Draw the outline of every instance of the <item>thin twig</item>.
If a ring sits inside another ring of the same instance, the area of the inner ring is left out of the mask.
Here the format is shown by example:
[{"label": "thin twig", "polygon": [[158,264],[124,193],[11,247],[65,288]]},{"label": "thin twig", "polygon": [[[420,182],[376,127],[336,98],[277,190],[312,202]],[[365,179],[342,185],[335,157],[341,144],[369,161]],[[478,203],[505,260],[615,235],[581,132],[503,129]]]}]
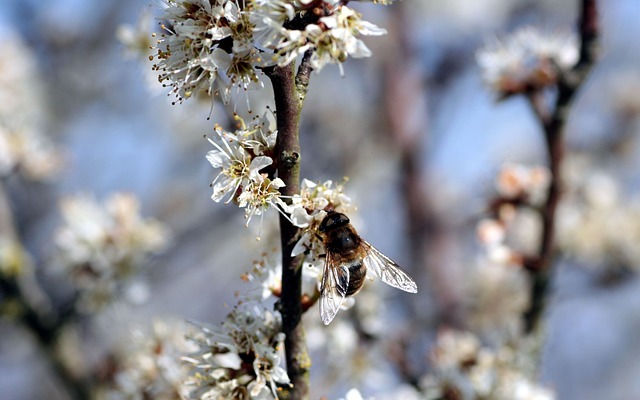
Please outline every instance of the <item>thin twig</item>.
[{"label": "thin twig", "polygon": [[[549,284],[554,253],[556,210],[561,196],[562,188],[560,170],[564,157],[564,131],[574,96],[588,74],[597,57],[597,44],[598,30],[597,7],[595,0],[583,0],[581,6],[581,13],[578,26],[581,40],[580,59],[574,68],[561,76],[558,85],[558,92],[552,115],[549,119],[542,119],[550,170],[551,179],[546,201],[542,211],[542,236],[537,258],[527,266],[533,281],[530,295],[531,301],[530,307],[524,315],[526,332],[531,332],[535,329],[544,310]],[[532,100],[532,105],[537,111],[538,105]]]}]

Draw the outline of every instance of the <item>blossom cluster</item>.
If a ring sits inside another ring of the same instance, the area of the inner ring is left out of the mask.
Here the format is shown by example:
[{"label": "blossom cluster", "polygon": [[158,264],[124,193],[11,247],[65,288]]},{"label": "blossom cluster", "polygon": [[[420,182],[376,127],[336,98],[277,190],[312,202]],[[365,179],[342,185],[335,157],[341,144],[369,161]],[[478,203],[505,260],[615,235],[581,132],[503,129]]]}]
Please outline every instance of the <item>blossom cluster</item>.
[{"label": "blossom cluster", "polygon": [[638,245],[640,238],[640,198],[636,196],[625,196],[621,182],[615,179],[612,173],[589,164],[585,158],[577,156],[568,159],[566,171],[566,199],[558,208],[558,236],[559,244],[564,251],[585,266],[600,267],[607,269],[623,268],[637,270],[640,266],[640,249]]},{"label": "blossom cluster", "polygon": [[3,44],[0,50],[0,176],[5,176],[16,170],[22,172],[25,177],[35,180],[42,180],[50,177],[56,173],[62,165],[62,158],[59,151],[45,134],[44,128],[45,124],[44,101],[45,95],[41,77],[37,68],[35,57],[19,36],[7,30],[1,35]]},{"label": "blossom cluster", "polygon": [[177,321],[159,320],[153,322],[152,330],[148,332],[141,329],[134,330],[126,344],[119,348],[117,353],[113,357],[113,364],[109,369],[109,376],[105,377],[108,384],[99,390],[97,398],[112,400],[139,399],[179,400],[187,398],[190,389],[184,384],[188,376],[189,370],[187,365],[180,360],[182,355],[196,350],[195,345],[186,339],[185,333],[189,331],[185,323]]},{"label": "blossom cluster", "polygon": [[466,326],[484,340],[493,344],[499,344],[522,335],[524,325],[522,317],[529,308],[530,304],[529,296],[531,283],[527,272],[521,268],[515,268],[493,261],[485,254],[480,254],[468,269],[464,300],[466,313]]},{"label": "blossom cluster", "polygon": [[[218,125],[214,127],[215,140],[209,138],[209,142],[216,148],[207,152],[207,159],[213,167],[220,170],[211,185],[213,190],[211,198],[217,203],[226,199],[226,204],[234,200],[244,210],[248,225],[254,216],[263,216],[266,210],[273,208],[285,215],[295,226],[306,229],[300,245],[308,245],[316,238],[313,234],[324,216],[324,211],[330,209],[342,212],[352,211],[351,199],[343,193],[343,184],[334,185],[331,180],[320,184],[303,179],[300,193],[288,198],[289,204],[285,202],[279,190],[285,183],[279,178],[275,177],[274,150],[278,131],[271,128],[272,114],[268,112],[259,117],[255,117],[247,124],[238,114],[234,117],[238,125],[234,132],[227,131]],[[300,250],[307,250],[308,246]]]},{"label": "blossom cluster", "polygon": [[166,4],[161,20],[161,32],[157,41],[154,69],[159,73],[159,80],[165,85],[170,86],[178,101],[183,101],[202,89],[211,95],[219,95],[225,103],[229,102],[232,89],[245,90],[262,86],[260,78],[265,67],[290,64],[307,51],[312,51],[311,64],[314,69],[319,70],[326,64],[344,62],[347,57],[367,57],[371,52],[360,39],[360,35],[382,35],[385,31],[362,19],[360,14],[336,0],[313,1],[309,0],[252,0],[240,2],[233,0],[165,0]]},{"label": "blossom cluster", "polygon": [[[255,117],[248,126],[242,118],[236,115],[235,118],[238,123],[238,129],[233,132],[228,132],[216,124],[214,131],[217,140],[208,139],[215,148],[207,153],[207,159],[214,168],[220,168],[219,172],[212,184],[213,191],[212,198],[216,203],[228,198],[227,203],[234,199],[241,208],[245,208],[245,215],[248,225],[252,217],[256,215],[262,215],[268,208],[272,207],[281,210],[286,206],[280,197],[279,189],[284,186],[284,182],[279,178],[273,178],[273,152],[278,131],[270,129],[269,113],[265,113],[262,117]],[[270,166],[272,171],[266,172]]]},{"label": "blossom cluster", "polygon": [[495,184],[498,196],[491,207],[491,216],[483,219],[477,224],[477,235],[480,242],[486,247],[488,259],[494,263],[506,265],[513,264],[522,265],[522,249],[515,251],[507,242],[508,238],[520,242],[521,248],[534,242],[538,221],[531,209],[541,204],[546,194],[550,180],[550,174],[547,168],[539,166],[530,167],[506,163],[498,174]]},{"label": "blossom cluster", "polygon": [[520,343],[507,344],[495,350],[482,345],[479,339],[471,333],[445,330],[440,332],[432,352],[432,360],[433,372],[423,379],[424,394],[426,399],[439,399],[446,398],[469,399],[522,400],[555,400],[555,394],[549,389],[536,382],[535,375],[536,371],[535,364],[537,348],[534,338],[522,339]]},{"label": "blossom cluster", "polygon": [[530,167],[516,164],[505,164],[498,173],[495,181],[496,197],[490,206],[490,215],[480,220],[476,227],[476,235],[483,249],[471,267],[467,291],[469,308],[468,327],[486,339],[498,344],[522,334],[522,316],[529,306],[529,280],[524,270],[512,266],[525,266],[527,256],[535,253],[539,244],[539,237],[541,222],[537,209],[544,203],[550,180],[550,173],[545,167],[537,166]]},{"label": "blossom cluster", "polygon": [[156,220],[144,219],[140,216],[138,200],[131,194],[118,193],[107,199],[104,205],[99,204],[95,200],[85,196],[68,197],[61,202],[61,210],[64,223],[57,231],[54,238],[57,249],[57,256],[62,268],[69,274],[81,297],[81,307],[90,310],[96,310],[111,302],[124,285],[132,296],[136,296],[132,279],[148,261],[149,256],[162,250],[168,242],[168,230]]},{"label": "blossom cluster", "polygon": [[184,359],[193,369],[186,383],[192,389],[189,397],[202,400],[215,399],[277,399],[280,386],[289,384],[289,379],[282,365],[282,356],[284,335],[281,331],[281,317],[279,313],[268,309],[258,301],[241,301],[228,315],[219,329],[201,325],[198,332],[190,339],[198,346],[197,350]]},{"label": "blossom cluster", "polygon": [[[263,301],[273,297],[279,298],[282,292],[282,284],[281,280],[282,270],[281,255],[276,252],[264,253],[261,259],[254,262],[253,268],[249,272],[242,274],[242,280],[254,285],[254,290],[249,292],[248,297]],[[318,295],[322,267],[317,263],[305,261],[302,266],[302,291],[303,303],[305,303],[305,299],[310,302]],[[252,297],[252,292],[257,294]]]},{"label": "blossom cluster", "polygon": [[477,52],[476,59],[482,70],[483,79],[489,87],[504,97],[518,93],[524,93],[531,90],[536,90],[555,85],[563,72],[568,70],[574,66],[578,59],[578,47],[575,35],[571,35],[548,32],[543,32],[533,27],[523,27],[501,40],[495,39]]}]

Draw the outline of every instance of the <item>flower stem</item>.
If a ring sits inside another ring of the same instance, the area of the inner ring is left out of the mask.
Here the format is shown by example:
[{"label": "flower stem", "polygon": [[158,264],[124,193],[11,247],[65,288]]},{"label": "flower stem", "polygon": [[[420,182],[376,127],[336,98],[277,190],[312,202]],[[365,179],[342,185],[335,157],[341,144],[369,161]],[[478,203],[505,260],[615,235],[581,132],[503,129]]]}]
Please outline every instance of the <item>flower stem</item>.
[{"label": "flower stem", "polygon": [[[305,331],[301,321],[303,311],[301,301],[302,267],[303,255],[292,257],[291,253],[299,234],[299,229],[291,224],[287,218],[281,215],[280,224],[282,255],[282,280],[281,309],[285,339],[285,350],[287,370],[292,386],[279,394],[282,399],[307,399],[309,394],[309,374],[311,363],[307,348]],[[300,171],[299,120],[311,70],[308,66],[308,57],[305,57],[296,78],[292,64],[282,67],[277,66],[266,71],[272,83],[276,108],[276,115],[278,132],[275,149],[278,176],[287,185],[280,189],[283,196],[292,196],[299,193]]]},{"label": "flower stem", "polygon": [[525,314],[525,327],[527,332],[535,331],[545,306],[554,254],[556,210],[561,197],[562,187],[560,171],[564,156],[564,131],[574,96],[578,89],[584,81],[597,57],[597,50],[598,25],[596,0],[582,0],[581,7],[581,13],[578,25],[581,39],[580,58],[575,67],[562,76],[558,84],[558,93],[552,114],[547,118],[541,111],[535,96],[529,96],[530,103],[543,126],[551,176],[550,186],[544,206],[541,212],[543,231],[537,258],[527,267],[533,280],[530,296],[531,302],[530,307]]}]

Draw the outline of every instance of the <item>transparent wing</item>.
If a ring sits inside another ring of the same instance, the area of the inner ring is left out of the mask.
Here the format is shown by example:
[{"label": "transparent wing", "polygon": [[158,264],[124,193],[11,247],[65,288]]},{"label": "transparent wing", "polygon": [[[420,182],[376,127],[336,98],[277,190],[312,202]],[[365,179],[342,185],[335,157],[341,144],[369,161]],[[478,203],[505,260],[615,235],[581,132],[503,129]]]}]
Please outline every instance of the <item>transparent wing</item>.
[{"label": "transparent wing", "polygon": [[330,252],[327,252],[321,285],[320,306],[320,314],[322,322],[327,325],[333,320],[340,308],[348,288],[349,278],[349,272],[347,267],[337,265],[333,259]]},{"label": "transparent wing", "polygon": [[364,240],[364,244],[367,248],[367,255],[363,260],[368,271],[389,285],[407,292],[413,293],[417,293],[417,286],[414,280],[400,267],[393,261],[383,254],[370,244]]}]

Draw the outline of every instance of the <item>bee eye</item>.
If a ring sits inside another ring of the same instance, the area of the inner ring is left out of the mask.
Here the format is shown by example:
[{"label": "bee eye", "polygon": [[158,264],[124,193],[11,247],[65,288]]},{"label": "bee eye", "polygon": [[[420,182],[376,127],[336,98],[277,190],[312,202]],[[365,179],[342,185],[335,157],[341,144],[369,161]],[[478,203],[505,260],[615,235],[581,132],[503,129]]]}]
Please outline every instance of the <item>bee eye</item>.
[{"label": "bee eye", "polygon": [[326,229],[334,225],[334,219],[331,217],[325,217],[325,218],[322,222],[319,228],[319,231],[322,232],[326,231]]},{"label": "bee eye", "polygon": [[349,224],[350,220],[346,215],[339,213],[331,211],[322,221],[318,229],[320,233],[332,229],[336,229],[336,227],[341,227]]}]

